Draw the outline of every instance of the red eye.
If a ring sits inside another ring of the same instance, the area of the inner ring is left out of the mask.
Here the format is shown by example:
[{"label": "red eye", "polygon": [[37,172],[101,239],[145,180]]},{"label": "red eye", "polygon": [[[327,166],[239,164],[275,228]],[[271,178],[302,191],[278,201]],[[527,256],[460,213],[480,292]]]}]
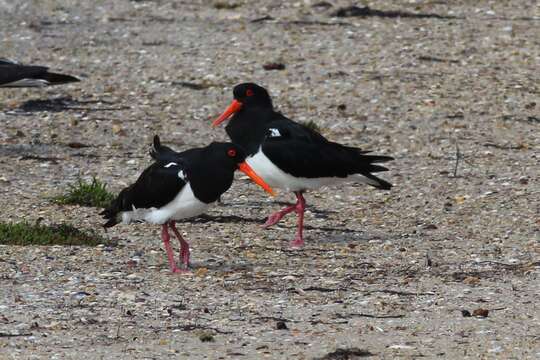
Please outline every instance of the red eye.
[{"label": "red eye", "polygon": [[229,155],[227,156],[234,157],[236,156],[236,150],[234,149],[229,149],[227,153]]},{"label": "red eye", "polygon": [[254,93],[252,89],[247,89],[246,92],[246,96],[247,96],[249,97],[254,95]]}]

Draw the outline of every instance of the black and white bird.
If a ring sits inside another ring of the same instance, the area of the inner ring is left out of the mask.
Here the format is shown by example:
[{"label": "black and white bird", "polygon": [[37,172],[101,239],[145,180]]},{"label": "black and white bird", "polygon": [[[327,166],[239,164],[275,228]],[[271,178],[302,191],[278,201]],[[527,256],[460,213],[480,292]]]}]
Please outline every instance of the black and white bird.
[{"label": "black and white bird", "polygon": [[74,76],[50,72],[48,71],[48,67],[32,65],[24,65],[5,59],[0,59],[0,87],[40,87],[53,85],[57,85],[81,81]]},{"label": "black and white bird", "polygon": [[[231,187],[235,170],[241,170],[265,190],[272,194],[272,190],[245,162],[245,153],[239,146],[229,143],[214,143],[202,148],[196,148],[178,153],[166,146],[161,145],[159,137],[155,135],[153,143],[153,147],[150,153],[155,162],[143,171],[135,183],[121,191],[116,199],[100,214],[108,221],[103,225],[106,229],[119,223],[144,222],[162,225],[162,239],[166,250],[171,271],[175,273],[188,271],[190,255],[189,245],[182,237],[176,228],[175,221],[200,215],[226,191]],[[185,270],[176,266],[170,242],[169,227],[180,242],[180,262],[185,265]]]},{"label": "black and white bird", "polygon": [[297,203],[271,215],[263,226],[268,227],[278,223],[285,214],[295,211],[298,217],[297,236],[290,246],[299,247],[304,244],[303,233],[303,222],[305,206],[304,191],[342,182],[361,182],[379,189],[388,190],[393,185],[373,174],[389,170],[378,164],[392,160],[389,156],[370,155],[368,151],[364,151],[358,148],[343,145],[328,140],[319,133],[301,124],[295,122],[274,110],[272,101],[266,89],[253,83],[242,83],[233,89],[234,99],[228,108],[213,123],[213,127],[230,118],[225,130],[233,142],[244,147],[247,154],[246,162],[271,186],[294,192],[297,198]]}]

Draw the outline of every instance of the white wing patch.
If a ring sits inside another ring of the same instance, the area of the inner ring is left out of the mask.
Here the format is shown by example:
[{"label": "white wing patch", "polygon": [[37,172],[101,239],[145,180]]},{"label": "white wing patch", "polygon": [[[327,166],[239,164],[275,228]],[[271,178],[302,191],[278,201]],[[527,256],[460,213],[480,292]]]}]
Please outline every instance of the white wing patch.
[{"label": "white wing patch", "polygon": [[[183,170],[180,170],[178,173],[178,177],[184,181],[186,181],[187,177]],[[169,164],[164,165],[164,168],[168,168],[174,166],[178,166],[178,164],[174,162],[167,163]]]},{"label": "white wing patch", "polygon": [[269,128],[270,133],[270,137],[281,137],[281,134],[278,129],[274,128]]},{"label": "white wing patch", "polygon": [[185,181],[186,180],[186,176],[183,170],[180,170],[178,173],[178,177],[183,180]]}]

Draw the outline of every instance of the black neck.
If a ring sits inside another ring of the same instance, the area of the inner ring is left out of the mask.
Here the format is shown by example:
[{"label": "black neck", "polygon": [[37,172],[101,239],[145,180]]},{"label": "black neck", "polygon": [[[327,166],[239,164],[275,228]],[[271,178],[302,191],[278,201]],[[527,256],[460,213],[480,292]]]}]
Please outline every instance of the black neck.
[{"label": "black neck", "polygon": [[211,154],[206,154],[202,151],[201,158],[197,161],[193,161],[189,174],[190,184],[194,194],[200,200],[205,203],[210,203],[214,202],[225,192],[229,189],[232,184],[234,176],[234,172],[236,165],[224,166],[223,161],[218,158],[214,159]]},{"label": "black neck", "polygon": [[275,117],[277,113],[271,108],[259,108],[249,107],[251,108],[242,109],[232,117],[226,127],[226,131],[233,143],[235,143],[243,147],[247,154],[251,155],[258,151],[258,148],[266,135],[267,130],[267,126]]}]

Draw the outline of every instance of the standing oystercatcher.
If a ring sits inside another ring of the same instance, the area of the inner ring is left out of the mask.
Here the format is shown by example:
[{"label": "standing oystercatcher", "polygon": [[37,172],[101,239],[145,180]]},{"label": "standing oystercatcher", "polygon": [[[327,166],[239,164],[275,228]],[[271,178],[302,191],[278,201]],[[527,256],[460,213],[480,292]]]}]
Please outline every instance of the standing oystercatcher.
[{"label": "standing oystercatcher", "polygon": [[176,228],[174,221],[200,215],[226,191],[230,188],[235,170],[240,170],[271,194],[272,190],[245,162],[245,152],[239,147],[230,143],[213,143],[205,147],[192,149],[178,153],[161,144],[157,134],[154,138],[153,147],[150,153],[155,162],[142,173],[134,184],[122,190],[118,196],[107,209],[100,213],[108,221],[103,225],[106,229],[121,222],[126,224],[136,221],[144,221],[149,223],[162,225],[162,238],[166,250],[171,271],[175,273],[188,271],[177,267],[175,263],[168,228],[171,228],[180,243],[180,261],[188,268],[190,255],[189,245],[182,237]]},{"label": "standing oystercatcher", "polygon": [[48,72],[48,68],[43,66],[27,65],[22,65],[6,59],[0,59],[0,87],[40,87],[52,85],[56,85],[81,81],[77,78],[69,75]]},{"label": "standing oystercatcher", "polygon": [[295,192],[297,203],[271,215],[263,226],[268,227],[278,223],[284,215],[296,211],[298,218],[298,228],[296,237],[290,246],[297,247],[303,246],[303,221],[305,206],[304,191],[345,181],[362,182],[377,188],[387,190],[391,188],[391,184],[377,177],[373,173],[389,170],[377,164],[394,159],[388,156],[368,155],[368,151],[331,142],[315,131],[289,119],[273,109],[272,101],[266,89],[253,83],[242,83],[233,89],[234,99],[228,108],[213,123],[213,127],[230,118],[226,131],[233,142],[244,147],[247,154],[246,162],[271,186]]}]

